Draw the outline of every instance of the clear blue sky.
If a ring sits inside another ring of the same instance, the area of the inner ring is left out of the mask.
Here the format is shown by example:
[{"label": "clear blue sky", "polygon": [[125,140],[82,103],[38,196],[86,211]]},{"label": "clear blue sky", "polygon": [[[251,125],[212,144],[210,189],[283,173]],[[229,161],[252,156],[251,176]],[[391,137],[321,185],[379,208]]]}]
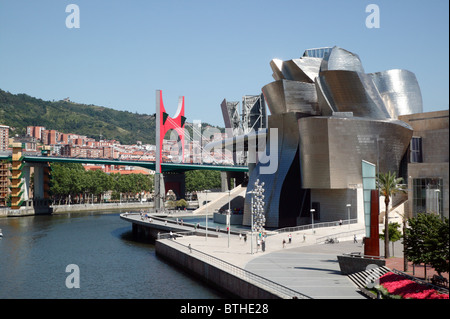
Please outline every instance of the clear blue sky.
[{"label": "clear blue sky", "polygon": [[[185,96],[188,121],[197,120],[223,126],[220,104],[223,99],[240,100],[243,95],[259,94],[263,86],[273,81],[269,63],[274,57],[286,60],[300,57],[305,49],[336,45],[358,54],[367,73],[397,68],[406,69],[415,73],[421,87],[425,112],[449,109],[449,2],[445,0],[414,1],[394,0],[279,0],[275,1],[231,0],[224,1],[208,0],[159,1],[145,0],[0,0],[0,88],[13,93],[24,93],[46,100],[58,100],[68,97],[75,102],[104,106],[119,110],[150,114],[155,111],[155,91],[161,88],[166,109],[174,115],[180,94]],[[366,6],[373,3],[380,7],[380,29],[366,29]],[[78,5],[80,10],[80,29],[66,28],[66,6],[72,3]]]}]

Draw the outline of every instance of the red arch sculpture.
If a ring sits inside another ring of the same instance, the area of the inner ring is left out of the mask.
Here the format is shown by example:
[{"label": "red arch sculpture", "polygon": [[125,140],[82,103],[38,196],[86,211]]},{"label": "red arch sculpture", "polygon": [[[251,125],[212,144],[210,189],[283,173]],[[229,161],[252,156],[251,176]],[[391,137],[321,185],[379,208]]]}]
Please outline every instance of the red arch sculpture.
[{"label": "red arch sculpture", "polygon": [[160,130],[159,139],[159,157],[161,160],[163,141],[164,137],[167,132],[171,129],[176,130],[180,138],[182,145],[182,162],[184,162],[184,150],[185,146],[184,141],[185,141],[184,126],[186,120],[185,113],[185,103],[184,96],[179,97],[178,107],[175,115],[173,118],[169,116],[164,107],[163,99],[161,90],[159,90],[159,103],[157,112],[159,112],[159,126]]}]

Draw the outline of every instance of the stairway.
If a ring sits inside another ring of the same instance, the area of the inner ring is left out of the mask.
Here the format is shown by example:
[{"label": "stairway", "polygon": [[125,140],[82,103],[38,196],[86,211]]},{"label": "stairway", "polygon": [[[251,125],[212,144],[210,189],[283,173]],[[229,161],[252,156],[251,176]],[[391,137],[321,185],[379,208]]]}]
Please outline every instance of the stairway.
[{"label": "stairway", "polygon": [[242,197],[242,208],[243,206],[243,199],[245,198],[246,188],[240,185],[231,190],[230,194],[227,192],[223,192],[222,196],[221,196],[210,202],[200,207],[193,212],[193,214],[203,214],[207,212],[211,213],[215,212],[221,208],[228,209],[229,200],[231,200],[231,208],[237,208],[236,201],[238,201],[239,197]]},{"label": "stairway", "polygon": [[349,279],[359,288],[364,288],[370,283],[372,283],[386,273],[391,271],[390,269],[384,266],[380,267],[376,266],[376,267],[359,272],[351,274],[348,275]]}]

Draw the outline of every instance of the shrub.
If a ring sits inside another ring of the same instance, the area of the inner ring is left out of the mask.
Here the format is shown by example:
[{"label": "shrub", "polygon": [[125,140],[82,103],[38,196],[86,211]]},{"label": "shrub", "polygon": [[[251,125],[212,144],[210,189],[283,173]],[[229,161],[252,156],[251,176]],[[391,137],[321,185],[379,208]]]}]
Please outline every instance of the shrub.
[{"label": "shrub", "polygon": [[396,274],[392,272],[389,272],[380,277],[379,281],[380,285],[378,288],[382,294],[391,298],[398,296],[403,299],[449,299],[449,294],[442,294],[431,288],[427,286],[408,279],[403,276]]}]

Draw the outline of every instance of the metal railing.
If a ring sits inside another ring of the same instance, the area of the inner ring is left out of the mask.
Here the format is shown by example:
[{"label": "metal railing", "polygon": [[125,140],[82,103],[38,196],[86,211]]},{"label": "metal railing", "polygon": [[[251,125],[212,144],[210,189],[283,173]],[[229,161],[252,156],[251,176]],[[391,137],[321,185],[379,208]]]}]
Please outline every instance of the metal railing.
[{"label": "metal railing", "polygon": [[196,236],[197,234],[197,232],[193,231],[187,231],[183,232],[169,233],[158,233],[157,238],[158,240],[165,239],[169,239],[186,236]]},{"label": "metal railing", "polygon": [[195,255],[196,258],[227,272],[245,281],[277,295],[285,299],[312,299],[312,298],[299,292],[282,285],[258,275],[213,256],[191,247],[178,242],[175,240],[170,241],[177,244],[178,244],[184,252],[191,255]]},{"label": "metal railing", "polygon": [[342,238],[347,237],[358,234],[359,235],[363,233],[364,235],[365,233],[365,229],[361,229],[359,230],[355,230],[351,231],[341,232],[333,234],[328,234],[330,235],[320,237],[316,239],[316,243],[321,243],[326,241],[327,239],[332,238]]},{"label": "metal railing", "polygon": [[[333,227],[338,226],[340,222],[338,221],[333,221],[329,222],[326,222],[304,225],[292,227],[288,227],[275,230],[274,232],[282,233],[285,232],[293,232],[307,230],[315,228]],[[357,219],[351,219],[349,220],[344,220],[342,221],[342,225],[355,224],[357,223]]]}]

